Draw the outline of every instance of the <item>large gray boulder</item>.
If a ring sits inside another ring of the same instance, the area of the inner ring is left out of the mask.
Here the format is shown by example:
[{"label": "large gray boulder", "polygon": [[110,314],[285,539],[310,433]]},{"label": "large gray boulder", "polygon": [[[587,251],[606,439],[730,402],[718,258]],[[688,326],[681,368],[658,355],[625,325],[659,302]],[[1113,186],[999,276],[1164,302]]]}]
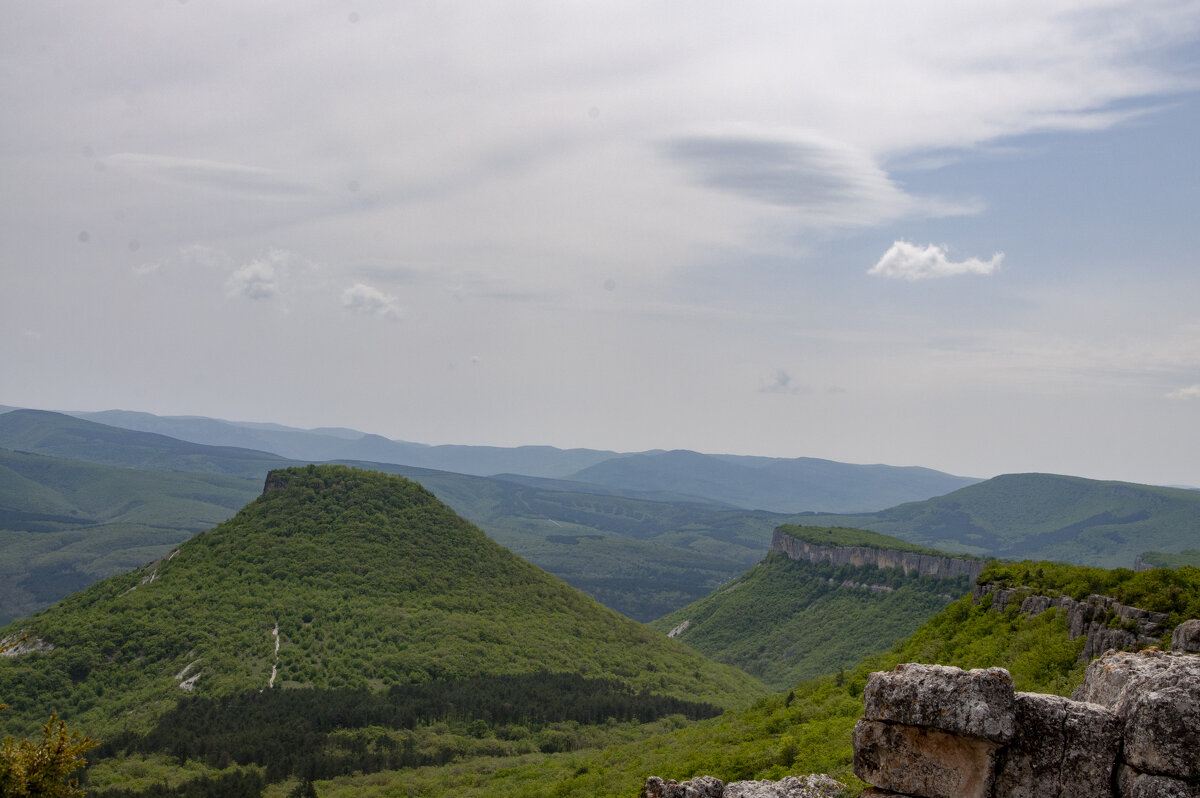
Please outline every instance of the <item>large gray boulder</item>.
[{"label": "large gray boulder", "polygon": [[881,789],[924,798],[990,798],[999,744],[978,738],[961,736],[937,730],[864,719],[858,720],[853,733],[853,769],[858,778]]},{"label": "large gray boulder", "polygon": [[1121,798],[1200,798],[1200,785],[1168,777],[1142,773],[1126,765],[1122,765],[1118,772],[1118,793]]},{"label": "large gray boulder", "polygon": [[1188,780],[1200,780],[1200,656],[1170,653],[1152,649],[1136,653],[1110,652],[1090,664],[1083,683],[1075,692],[1075,699],[1101,704],[1115,712],[1124,724],[1123,760],[1139,771]]},{"label": "large gray boulder", "polygon": [[1001,668],[965,671],[955,667],[919,664],[901,664],[892,671],[871,673],[864,691],[865,719],[928,728],[999,743],[1008,743],[1015,736],[1015,696],[1012,679],[1007,671]]},{"label": "large gray boulder", "polygon": [[1044,796],[1075,795],[1105,798],[1112,796],[1111,781],[1120,746],[1121,722],[1114,712],[1098,705],[1076,702],[1057,696],[1029,693],[1016,693],[1016,714],[1019,733],[1004,752],[996,780],[994,795],[1006,798],[1040,798]]},{"label": "large gray boulder", "polygon": [[1200,653],[1200,619],[1192,619],[1179,624],[1173,632],[1171,643],[1171,652],[1182,653]]}]

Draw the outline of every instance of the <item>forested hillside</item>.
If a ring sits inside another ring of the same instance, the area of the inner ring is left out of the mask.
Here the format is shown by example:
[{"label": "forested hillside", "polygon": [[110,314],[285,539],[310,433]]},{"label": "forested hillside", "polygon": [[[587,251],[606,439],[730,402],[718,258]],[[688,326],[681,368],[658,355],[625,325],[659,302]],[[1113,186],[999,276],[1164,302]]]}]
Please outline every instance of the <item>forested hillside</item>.
[{"label": "forested hillside", "polygon": [[[1068,695],[1080,683],[1086,663],[1079,659],[1086,638],[1070,640],[1064,617],[1053,610],[1030,618],[1021,614],[1018,603],[1009,603],[1001,613],[991,608],[990,598],[975,606],[969,596],[956,600],[889,651],[869,657],[845,671],[803,682],[784,693],[758,700],[751,708],[625,743],[555,755],[531,754],[520,760],[468,760],[453,768],[419,768],[371,777],[347,777],[317,784],[321,798],[373,798],[406,793],[486,798],[551,794],[573,798],[630,798],[650,774],[680,779],[708,773],[724,780],[779,778],[789,774],[825,772],[850,785],[847,796],[857,796],[864,786],[852,776],[850,733],[863,708],[862,692],[869,673],[907,662],[941,663],[967,668],[1002,666],[1012,673],[1017,690]],[[1056,575],[1066,578],[1062,588],[1089,583],[1100,572],[1099,584],[1124,585],[1140,602],[1160,607],[1187,608],[1200,598],[1200,569],[1184,569],[1159,573],[1149,581],[1131,583],[1133,572],[1053,570],[1051,563],[1024,563],[1016,573],[1042,571],[1041,590],[1054,590]]]},{"label": "forested hillside", "polygon": [[[743,575],[705,597],[650,624],[718,661],[738,666],[777,689],[785,689],[803,680],[855,665],[863,657],[885,649],[911,633],[950,602],[970,591],[971,581],[967,575],[944,578],[907,573],[901,568],[791,560],[781,552],[772,552]],[[862,530],[819,530],[839,533],[809,536],[829,547],[893,546],[895,550],[938,555],[944,554]],[[808,528],[784,527],[796,531]]]},{"label": "forested hillside", "polygon": [[[315,772],[328,776],[382,763],[443,762],[476,745],[469,740],[509,738],[487,750],[566,750],[589,738],[580,727],[611,720],[620,727],[664,715],[703,717],[762,695],[762,686],[738,670],[712,664],[682,645],[610,611],[497,545],[418,485],[398,477],[335,466],[311,466],[271,473],[267,492],[220,526],[184,542],[173,554],[134,572],[107,579],[16,625],[0,630],[0,638],[26,638],[19,656],[0,659],[0,694],[11,709],[0,715],[3,730],[29,735],[55,710],[75,727],[105,740],[106,769],[171,753],[215,769],[232,762],[264,769],[270,779],[286,776],[310,761],[326,763]],[[383,740],[352,756],[335,752],[344,743],[357,752],[360,740]],[[365,729],[359,737],[337,738],[333,729]]]}]

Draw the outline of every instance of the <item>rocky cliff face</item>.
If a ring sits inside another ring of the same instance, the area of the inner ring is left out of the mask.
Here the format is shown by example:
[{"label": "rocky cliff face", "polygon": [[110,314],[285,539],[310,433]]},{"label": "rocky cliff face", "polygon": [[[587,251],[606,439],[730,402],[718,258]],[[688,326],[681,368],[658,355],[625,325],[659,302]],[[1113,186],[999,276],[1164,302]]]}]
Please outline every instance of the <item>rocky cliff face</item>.
[{"label": "rocky cliff face", "polygon": [[1157,645],[1165,632],[1163,625],[1167,619],[1167,614],[1123,605],[1108,596],[1093,595],[1079,601],[1068,596],[1051,597],[1033,594],[1028,588],[1000,588],[991,584],[977,584],[973,590],[973,601],[978,604],[988,595],[992,595],[992,608],[1002,612],[1010,602],[1019,600],[1021,614],[1035,616],[1054,608],[1065,613],[1070,640],[1088,636],[1080,659],[1088,661],[1111,649],[1128,650]]},{"label": "rocky cliff face", "polygon": [[846,547],[824,546],[802,541],[777,528],[773,536],[770,551],[784,554],[791,559],[834,565],[869,566],[879,568],[900,568],[908,575],[930,576],[940,578],[969,577],[972,582],[977,578],[985,565],[983,561],[864,547]]},{"label": "rocky cliff face", "polygon": [[893,671],[872,674],[864,692],[865,712],[854,731],[854,774],[874,786],[862,795],[925,798],[1061,798],[1200,798],[1200,655],[1152,649],[1138,653],[1110,652],[1090,664],[1083,684],[1070,700],[1056,696],[1014,692],[1008,672],[997,668],[973,671],[934,665],[900,665]]}]

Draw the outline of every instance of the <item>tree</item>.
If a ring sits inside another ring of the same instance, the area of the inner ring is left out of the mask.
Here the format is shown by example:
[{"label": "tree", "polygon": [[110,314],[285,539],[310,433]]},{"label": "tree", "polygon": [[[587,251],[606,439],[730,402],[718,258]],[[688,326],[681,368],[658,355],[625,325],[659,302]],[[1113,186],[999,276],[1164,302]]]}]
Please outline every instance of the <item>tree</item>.
[{"label": "tree", "polygon": [[[43,728],[42,740],[39,744],[29,740],[17,740],[9,736],[0,741],[0,798],[56,798],[82,795],[77,782],[71,775],[86,765],[83,755],[99,744],[90,737],[69,731],[64,723],[53,714]],[[17,645],[26,638],[21,638],[0,646],[0,652]],[[0,711],[7,708],[0,704]]]}]

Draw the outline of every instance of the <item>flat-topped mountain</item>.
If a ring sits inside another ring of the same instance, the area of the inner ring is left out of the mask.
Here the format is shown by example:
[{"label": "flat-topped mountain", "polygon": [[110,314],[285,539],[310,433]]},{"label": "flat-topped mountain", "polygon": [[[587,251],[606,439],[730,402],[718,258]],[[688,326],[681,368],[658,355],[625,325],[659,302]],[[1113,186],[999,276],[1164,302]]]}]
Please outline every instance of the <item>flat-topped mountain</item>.
[{"label": "flat-topped mountain", "polygon": [[872,567],[878,569],[899,569],[906,576],[924,576],[942,579],[964,577],[974,582],[986,564],[984,560],[969,556],[953,556],[937,550],[912,544],[898,539],[864,530],[841,528],[827,528],[798,525],[782,525],[773,534],[770,551],[784,554],[791,559],[837,566]]},{"label": "flat-topped mountain", "polygon": [[741,576],[702,599],[654,621],[653,626],[685,642],[715,660],[739,666],[780,690],[804,679],[848,667],[910,634],[954,599],[966,594],[986,563],[978,558],[953,556],[865,530],[785,525],[776,528],[768,557]]}]

